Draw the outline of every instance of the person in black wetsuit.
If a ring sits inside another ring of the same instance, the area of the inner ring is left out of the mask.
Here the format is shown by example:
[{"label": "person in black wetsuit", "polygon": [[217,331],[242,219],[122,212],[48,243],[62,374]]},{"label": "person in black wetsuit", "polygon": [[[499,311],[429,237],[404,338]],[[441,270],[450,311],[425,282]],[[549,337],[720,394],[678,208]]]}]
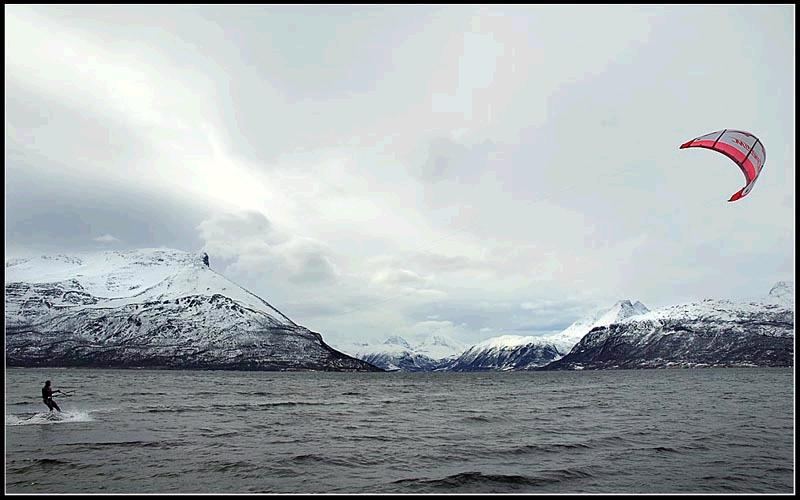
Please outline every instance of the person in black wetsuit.
[{"label": "person in black wetsuit", "polygon": [[42,390],[42,396],[44,404],[48,407],[51,412],[54,408],[60,412],[62,411],[52,398],[54,393],[63,393],[62,391],[58,390],[53,391],[51,387],[51,381],[47,380]]}]

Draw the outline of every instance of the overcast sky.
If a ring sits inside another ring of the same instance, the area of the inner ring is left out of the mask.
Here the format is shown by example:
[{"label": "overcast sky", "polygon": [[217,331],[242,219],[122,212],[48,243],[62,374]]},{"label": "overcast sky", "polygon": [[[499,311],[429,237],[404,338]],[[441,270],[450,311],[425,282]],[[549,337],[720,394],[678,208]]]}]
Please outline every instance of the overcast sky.
[{"label": "overcast sky", "polygon": [[[559,331],[587,313],[621,299],[640,300],[651,308],[708,297],[747,298],[765,294],[776,280],[794,279],[795,197],[795,6],[340,6],[5,6],[5,190],[6,256],[91,250],[166,247],[210,253],[211,267],[269,301],[296,322],[322,333],[327,342],[380,341],[393,334],[412,339],[438,331],[468,344],[501,334],[536,335]],[[725,127],[751,131],[766,145],[767,163],[751,194],[738,202],[726,201],[746,183],[740,169],[723,155],[702,149],[678,150],[682,142]]]}]

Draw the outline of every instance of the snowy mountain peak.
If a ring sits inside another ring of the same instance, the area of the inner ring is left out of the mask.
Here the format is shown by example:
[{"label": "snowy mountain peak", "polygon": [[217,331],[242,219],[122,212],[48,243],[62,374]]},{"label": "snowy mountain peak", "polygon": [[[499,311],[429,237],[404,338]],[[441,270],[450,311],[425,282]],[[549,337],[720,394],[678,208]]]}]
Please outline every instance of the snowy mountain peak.
[{"label": "snowy mountain peak", "polygon": [[453,359],[464,351],[464,344],[440,333],[431,334],[422,341],[413,338],[411,343],[397,335],[391,336],[381,343],[364,343],[339,344],[335,346],[342,351],[363,360],[389,370],[418,371],[425,369],[434,369],[444,362]]},{"label": "snowy mountain peak", "polygon": [[550,365],[548,369],[655,368],[675,366],[792,366],[794,333],[793,308],[793,282],[783,282],[775,285],[767,297],[763,295],[756,300],[706,299],[700,301],[671,305],[641,314],[633,315],[611,324],[592,329],[564,356]]},{"label": "snowy mountain peak", "polygon": [[449,346],[450,344],[447,339],[441,336],[437,335],[433,335],[426,340],[426,343],[430,345],[436,345]]},{"label": "snowy mountain peak", "polygon": [[432,334],[419,343],[420,346],[436,346],[447,347],[455,349],[463,349],[464,345],[460,342],[448,336],[438,333],[436,334]]},{"label": "snowy mountain peak", "polygon": [[530,344],[539,345],[543,345],[547,343],[546,340],[540,337],[532,336],[506,335],[500,335],[502,336],[493,337],[474,345],[471,349],[481,350],[492,349],[511,349]]},{"label": "snowy mountain peak", "polygon": [[778,300],[782,302],[791,303],[794,301],[794,281],[778,281],[771,289],[768,294],[770,298]]},{"label": "snowy mountain peak", "polygon": [[593,324],[592,328],[600,326],[606,326],[627,318],[633,316],[649,311],[644,305],[637,301],[637,304],[640,304],[640,308],[634,307],[630,300],[620,300],[606,312],[599,317]]},{"label": "snowy mountain peak", "polygon": [[320,334],[298,325],[259,297],[209,268],[207,254],[160,248],[89,253],[78,256],[55,255],[6,261],[5,274],[5,315],[8,338],[6,361],[12,366],[166,367],[173,368],[283,370],[291,369],[336,370],[376,370],[373,366],[336,351],[324,343]]},{"label": "snowy mountain peak", "polygon": [[397,345],[408,349],[412,349],[411,348],[410,344],[403,338],[399,336],[391,336],[384,341],[384,344],[393,345]]},{"label": "snowy mountain peak", "polygon": [[625,319],[647,313],[649,309],[639,301],[632,303],[629,299],[617,301],[611,308],[604,310],[600,310],[594,314],[576,321],[566,329],[559,333],[545,338],[546,340],[554,343],[562,353],[569,352],[583,337],[587,333],[594,328],[602,326],[607,326]]},{"label": "snowy mountain peak", "polygon": [[629,314],[631,313],[642,314],[640,313],[650,311],[645,305],[638,300],[634,302],[628,299],[622,300],[616,302],[614,306],[612,306],[612,310],[616,309],[623,314]]},{"label": "snowy mountain peak", "polygon": [[148,300],[155,301],[173,300],[194,295],[211,297],[216,294],[221,294],[246,306],[269,314],[275,321],[287,325],[295,325],[292,321],[263,300],[212,270],[204,263],[202,257],[188,252],[165,248],[148,248],[135,250],[86,253],[73,256],[57,255],[14,260],[6,263],[5,283],[55,284],[68,283],[68,288],[84,293],[99,299],[114,301],[108,305],[119,307]]},{"label": "snowy mountain peak", "polygon": [[496,370],[529,369],[545,365],[560,356],[557,346],[540,337],[533,336],[501,335],[483,341],[470,347],[447,368],[456,371],[476,371],[489,369]]},{"label": "snowy mountain peak", "polygon": [[433,333],[416,345],[415,350],[420,353],[435,359],[440,359],[457,356],[463,352],[466,346],[461,342],[441,333]]}]

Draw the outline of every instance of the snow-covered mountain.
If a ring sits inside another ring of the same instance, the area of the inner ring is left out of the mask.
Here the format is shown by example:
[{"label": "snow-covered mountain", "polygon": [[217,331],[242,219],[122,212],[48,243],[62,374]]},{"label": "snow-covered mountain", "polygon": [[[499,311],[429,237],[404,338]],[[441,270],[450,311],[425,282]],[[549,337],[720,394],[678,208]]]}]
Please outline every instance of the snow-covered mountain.
[{"label": "snow-covered mountain", "polygon": [[472,346],[451,363],[446,366],[445,370],[456,371],[518,370],[527,370],[540,367],[558,358],[560,354],[556,346],[540,337],[528,336],[504,335],[505,336],[494,337]]},{"label": "snow-covered mountain", "polygon": [[794,310],[795,293],[794,288],[794,283],[790,281],[779,281],[773,286],[765,299],[766,302],[778,304],[791,309]]},{"label": "snow-covered mountain", "polygon": [[441,334],[432,334],[419,342],[412,344],[400,336],[391,336],[382,343],[377,344],[361,343],[337,346],[338,349],[355,357],[386,370],[393,371],[434,371],[449,363],[463,351],[464,345],[456,340]]},{"label": "snow-covered mountain", "polygon": [[563,356],[587,333],[593,328],[610,324],[625,318],[650,311],[640,302],[631,303],[628,299],[616,303],[611,308],[598,311],[584,319],[576,322],[559,334],[548,336],[528,336],[506,335],[495,337],[469,347],[443,335],[435,334],[413,346],[402,337],[394,336],[379,344],[366,343],[337,346],[342,351],[387,370],[418,371],[450,370],[455,371],[516,370],[527,370],[541,367]]},{"label": "snow-covered mountain", "polygon": [[701,302],[674,305],[627,318],[613,324],[594,328],[565,356],[545,368],[554,369],[648,368],[678,366],[792,366],[794,339],[794,283],[780,281],[764,298],[748,301],[707,299]]},{"label": "snow-covered mountain", "polygon": [[442,360],[456,357],[462,353],[466,346],[462,343],[446,335],[440,333],[436,333],[428,336],[413,347],[417,353],[424,355],[437,360]]},{"label": "snow-covered mountain", "polygon": [[562,355],[568,353],[588,332],[597,327],[606,326],[624,319],[649,312],[649,310],[645,305],[638,301],[632,304],[630,300],[621,300],[616,303],[610,308],[606,310],[601,310],[575,322],[560,333],[541,338],[553,344],[554,344]]},{"label": "snow-covered mountain", "polygon": [[298,325],[264,300],[230,281],[210,268],[208,256],[167,249],[144,249],[124,252],[114,251],[71,256],[62,255],[7,260],[5,271],[6,363],[11,366],[41,366],[152,367],[266,370],[377,370],[373,366],[330,348],[319,334]]},{"label": "snow-covered mountain", "polygon": [[608,309],[598,311],[583,319],[577,321],[558,334],[546,336],[527,336],[507,335],[491,338],[469,348],[458,359],[442,368],[447,370],[460,371],[505,370],[528,370],[542,367],[566,354],[587,333],[595,327],[608,325],[629,317],[650,311],[640,302],[631,303],[628,299],[618,302]]}]

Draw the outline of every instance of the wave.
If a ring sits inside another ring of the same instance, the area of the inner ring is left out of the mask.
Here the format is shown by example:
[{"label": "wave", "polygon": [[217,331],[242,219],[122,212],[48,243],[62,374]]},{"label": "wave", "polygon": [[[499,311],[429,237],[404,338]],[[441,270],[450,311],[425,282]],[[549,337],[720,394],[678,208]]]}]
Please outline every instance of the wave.
[{"label": "wave", "polygon": [[385,442],[390,442],[396,439],[387,436],[379,435],[347,435],[342,438],[347,441],[365,441],[372,442],[376,441]]},{"label": "wave", "polygon": [[767,468],[767,472],[791,473],[793,473],[795,469],[788,467],[779,466],[777,467],[772,467],[768,469]]},{"label": "wave", "polygon": [[301,455],[297,455],[291,458],[291,462],[302,463],[324,463],[333,465],[348,466],[352,466],[352,464],[346,460],[338,458],[334,458],[324,457],[319,455],[313,454],[305,454]]},{"label": "wave", "polygon": [[539,444],[523,445],[503,452],[517,455],[520,454],[525,454],[535,452],[552,452],[560,450],[581,449],[590,449],[595,447],[590,444],[584,443],[556,443],[552,444]]},{"label": "wave", "polygon": [[469,416],[462,418],[463,421],[474,422],[490,422],[493,420],[485,416],[480,415],[476,416]]},{"label": "wave", "polygon": [[287,406],[326,406],[347,404],[348,403],[337,401],[274,401],[270,402],[265,402],[222,404],[211,404],[205,405],[199,402],[197,405],[168,407],[162,405],[143,408],[138,410],[133,411],[137,413],[171,413],[200,412],[208,409],[217,410],[231,410],[252,411],[261,408],[265,408]]},{"label": "wave", "polygon": [[540,486],[553,481],[518,475],[486,474],[479,472],[464,472],[437,479],[403,479],[395,481],[392,484],[410,487],[414,489],[438,489],[469,488],[478,488],[482,490],[488,488],[493,491],[498,488],[516,488],[530,486]]},{"label": "wave", "polygon": [[543,471],[541,476],[534,477],[519,475],[489,474],[475,471],[469,472],[464,472],[437,479],[422,479],[418,478],[397,480],[392,483],[418,490],[440,489],[445,490],[457,490],[465,492],[499,492],[523,489],[538,488],[548,485],[552,485],[570,480],[595,477],[590,472],[578,469],[559,469],[550,471]]},{"label": "wave", "polygon": [[[143,410],[144,413],[172,413],[197,412],[202,411],[202,408],[194,407],[178,407],[174,408],[162,407],[158,407],[154,408],[148,408]],[[136,413],[139,413],[143,411],[133,411]]]},{"label": "wave", "polygon": [[23,463],[19,465],[13,460],[11,464],[7,465],[7,471],[16,474],[34,472],[32,471],[42,470],[49,471],[53,469],[70,469],[83,468],[87,467],[69,461],[47,458],[42,459],[31,459],[20,461]]},{"label": "wave", "polygon": [[64,444],[58,446],[63,446],[72,451],[87,451],[98,450],[106,448],[144,448],[167,449],[174,448],[182,445],[183,443],[179,441],[120,441],[118,442],[85,442]]},{"label": "wave", "polygon": [[672,447],[666,446],[658,446],[650,449],[658,452],[679,453],[681,451],[677,449]]},{"label": "wave", "polygon": [[[546,443],[541,443],[522,445],[503,451],[503,453],[519,454],[523,454],[535,452],[551,452],[569,450],[592,449],[603,449],[613,447],[616,445],[630,444],[628,440],[621,436],[598,436],[583,442],[568,442]],[[661,451],[673,451],[671,450],[658,450]]]},{"label": "wave", "polygon": [[6,425],[12,426],[21,425],[44,425],[68,423],[83,422],[90,422],[94,420],[88,411],[72,410],[74,411],[50,412],[42,412],[31,415],[19,414],[6,415]]},{"label": "wave", "polygon": [[[118,397],[137,396],[170,396],[171,394],[164,392],[123,392],[118,395]],[[198,393],[193,393],[196,394]]]},{"label": "wave", "polygon": [[214,439],[218,438],[236,436],[240,434],[240,432],[235,430],[225,431],[221,431],[203,430],[201,436]]},{"label": "wave", "polygon": [[589,407],[589,405],[568,405],[564,406],[557,406],[553,409],[557,410],[576,409],[584,409]]},{"label": "wave", "polygon": [[260,470],[261,466],[255,463],[246,461],[235,461],[231,462],[225,461],[216,461],[209,463],[201,469],[208,472],[235,473],[242,473]]},{"label": "wave", "polygon": [[328,457],[315,454],[303,454],[294,456],[290,459],[290,463],[307,465],[312,464],[324,464],[351,468],[355,466],[372,466],[384,463],[388,460],[388,457],[369,458],[351,454],[339,457]]},{"label": "wave", "polygon": [[338,401],[278,401],[260,402],[248,403],[226,404],[212,404],[207,407],[210,408],[215,409],[236,410],[252,410],[262,408],[285,406],[327,406],[348,404],[348,402]]}]

